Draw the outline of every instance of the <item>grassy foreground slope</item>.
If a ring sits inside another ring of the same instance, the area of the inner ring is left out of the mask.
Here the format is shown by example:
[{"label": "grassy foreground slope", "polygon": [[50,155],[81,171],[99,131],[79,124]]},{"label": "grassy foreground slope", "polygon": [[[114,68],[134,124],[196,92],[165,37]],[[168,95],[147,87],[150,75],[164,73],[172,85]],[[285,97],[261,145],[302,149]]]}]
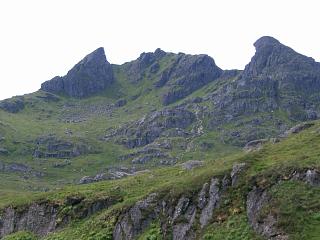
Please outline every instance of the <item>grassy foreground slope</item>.
[{"label": "grassy foreground slope", "polygon": [[[199,238],[208,239],[263,239],[255,233],[249,225],[246,212],[246,198],[253,185],[270,189],[272,197],[261,213],[262,215],[271,213],[277,216],[276,226],[288,235],[289,239],[319,239],[320,233],[320,192],[319,187],[309,185],[304,182],[288,178],[291,173],[305,169],[320,169],[320,123],[316,121],[314,126],[298,134],[294,134],[276,144],[266,143],[261,150],[248,153],[243,152],[219,159],[206,162],[204,167],[196,168],[190,171],[184,170],[179,166],[154,170],[136,176],[114,181],[107,181],[81,186],[70,186],[57,191],[33,195],[28,198],[22,197],[1,197],[1,209],[10,204],[18,208],[35,201],[49,201],[61,204],[60,212],[61,216],[68,214],[72,215],[77,210],[77,206],[73,207],[66,204],[66,199],[77,196],[84,198],[87,203],[98,199],[111,198],[115,200],[111,207],[101,211],[90,217],[80,220],[75,217],[68,225],[55,233],[49,234],[45,239],[112,239],[112,235],[117,218],[127,209],[139,200],[143,199],[152,193],[158,193],[165,199],[175,199],[181,196],[192,196],[198,192],[203,184],[214,176],[223,176],[230,172],[234,163],[246,163],[247,167],[238,184],[230,188],[224,193],[222,202],[218,208],[214,210],[213,218],[205,229],[196,228]],[[156,220],[138,239],[162,239],[163,234],[159,224]],[[39,239],[31,234],[22,232],[5,237],[5,239]]]}]

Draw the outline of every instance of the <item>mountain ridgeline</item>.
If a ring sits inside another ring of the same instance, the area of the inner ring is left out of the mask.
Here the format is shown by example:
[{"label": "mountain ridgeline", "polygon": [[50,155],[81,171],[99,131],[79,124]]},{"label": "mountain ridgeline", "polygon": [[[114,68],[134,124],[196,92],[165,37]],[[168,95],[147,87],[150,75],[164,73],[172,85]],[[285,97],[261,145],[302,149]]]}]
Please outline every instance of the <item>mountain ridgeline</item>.
[{"label": "mountain ridgeline", "polygon": [[243,70],[223,70],[216,65],[214,59],[207,55],[176,54],[157,49],[153,52],[143,53],[135,60],[119,65],[109,63],[103,48],[99,48],[85,57],[63,76],[57,76],[43,83],[37,92],[0,101],[0,239],[95,239],[99,240],[112,239],[268,239],[277,240],[300,239],[319,239],[320,213],[319,197],[320,173],[319,153],[320,133],[320,64],[313,59],[298,53],[271,37],[265,36],[254,42],[255,54]]}]

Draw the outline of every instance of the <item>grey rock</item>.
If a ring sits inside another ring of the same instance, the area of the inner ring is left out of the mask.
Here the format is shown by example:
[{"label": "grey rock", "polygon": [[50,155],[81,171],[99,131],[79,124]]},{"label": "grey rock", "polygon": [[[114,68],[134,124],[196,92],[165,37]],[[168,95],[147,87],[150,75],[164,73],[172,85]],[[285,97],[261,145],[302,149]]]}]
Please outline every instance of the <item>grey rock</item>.
[{"label": "grey rock", "polygon": [[38,158],[56,158],[67,159],[76,157],[81,155],[85,155],[89,153],[93,153],[94,151],[91,146],[90,146],[83,142],[74,143],[70,141],[62,139],[59,138],[52,134],[53,135],[47,135],[38,137],[35,141],[36,146],[33,153],[33,157]]},{"label": "grey rock", "polygon": [[201,212],[199,221],[200,221],[201,228],[203,228],[208,224],[211,219],[213,214],[213,210],[218,206],[220,198],[220,194],[221,194],[219,187],[219,179],[215,178],[214,177],[211,181],[209,191],[209,196],[207,205],[205,206]]},{"label": "grey rock", "polygon": [[84,198],[72,196],[66,198],[65,203],[74,207],[72,215],[60,215],[58,210],[61,210],[61,205],[54,203],[44,201],[30,204],[16,208],[10,206],[3,209],[0,214],[0,236],[1,240],[4,236],[21,231],[28,231],[42,238],[49,233],[62,228],[74,219],[82,219],[112,205],[120,199],[96,199],[92,202],[87,202],[85,208],[81,207],[77,208],[76,206],[80,204]]},{"label": "grey rock", "polygon": [[283,137],[287,137],[292,134],[296,134],[300,132],[313,126],[314,126],[314,123],[308,122],[304,122],[302,123],[301,123],[293,127],[288,130],[282,135],[280,136]]},{"label": "grey rock", "polygon": [[180,54],[175,63],[161,75],[161,77],[156,86],[161,87],[159,86],[169,85],[169,90],[162,96],[162,102],[164,105],[168,105],[176,101],[185,97],[190,94],[196,90],[213,81],[221,75],[222,71],[219,67],[216,66],[214,60],[210,57],[206,55],[190,55]]},{"label": "grey rock", "polygon": [[40,236],[43,236],[52,231],[56,228],[57,206],[49,204],[36,204],[36,203],[29,206],[28,208],[21,212],[15,209],[10,207],[5,209],[1,215],[0,220],[0,236],[1,238],[5,236],[14,232],[21,231],[29,231],[34,233]]},{"label": "grey rock", "polygon": [[208,199],[207,193],[208,193],[209,188],[209,184],[207,183],[205,183],[202,188],[199,194],[198,199],[198,206],[200,210],[201,208],[201,210],[206,206]]},{"label": "grey rock", "polygon": [[277,219],[270,213],[262,219],[260,217],[260,212],[265,205],[269,203],[270,197],[266,190],[263,190],[258,188],[254,188],[254,189],[250,191],[247,197],[247,214],[249,223],[254,230],[261,235],[269,239],[284,239],[282,240],[289,239],[287,235],[279,229],[277,227]]},{"label": "grey rock", "polygon": [[119,129],[118,129],[107,134],[106,139],[114,138],[116,139],[120,137],[120,141],[117,142],[124,145],[129,148],[134,148],[144,146],[148,144],[152,143],[157,139],[169,129],[179,128],[184,129],[191,125],[195,120],[195,115],[191,112],[182,108],[176,108],[172,109],[166,109],[148,114],[148,115],[135,122],[127,124]]},{"label": "grey rock", "polygon": [[158,48],[154,52],[142,53],[139,57],[139,58],[131,62],[125,64],[124,67],[126,73],[130,82],[132,83],[136,83],[142,80],[146,75],[148,69],[150,68],[150,74],[154,74],[158,71],[160,66],[158,62],[164,57],[165,57],[167,53]]},{"label": "grey rock", "polygon": [[62,77],[56,77],[46,82],[41,85],[41,90],[52,93],[57,94],[65,94],[71,97],[80,98],[84,98],[101,92],[112,85],[115,80],[111,64],[107,61],[103,48],[99,48],[88,55],[71,69],[66,76]]},{"label": "grey rock", "polygon": [[79,180],[79,184],[84,184],[93,183],[95,181],[94,178],[93,178],[89,176],[85,176],[83,177]]},{"label": "grey rock", "polygon": [[181,164],[181,165],[184,170],[191,170],[195,168],[200,167],[204,165],[204,161],[194,160],[190,160],[188,161]]},{"label": "grey rock", "polygon": [[20,173],[24,175],[24,176],[43,177],[45,174],[42,172],[35,170],[29,166],[26,165],[21,163],[5,163],[0,161],[0,171],[10,173]]},{"label": "grey rock", "polygon": [[[196,208],[195,206],[190,204],[190,200],[187,198],[181,197],[183,198],[180,198],[176,207],[175,210],[173,218],[173,239],[176,240],[194,239],[195,237],[195,233],[191,231],[191,228],[195,221],[196,213]],[[178,221],[178,223],[174,223],[178,218],[182,218],[184,220],[182,221]]]},{"label": "grey rock", "polygon": [[246,167],[246,163],[237,163],[239,164],[234,164],[230,175],[232,183],[232,187],[233,186],[237,185],[238,182],[241,174],[242,174]]},{"label": "grey rock", "polygon": [[124,99],[121,99],[119,100],[115,103],[116,108],[117,107],[122,107],[126,105],[127,103],[128,102]]},{"label": "grey rock", "polygon": [[312,186],[320,186],[320,175],[319,171],[318,171],[314,169],[310,169],[306,171],[306,176],[305,178],[306,182]]},{"label": "grey rock", "polygon": [[261,149],[263,144],[269,141],[268,139],[257,139],[259,140],[254,140],[249,142],[245,145],[244,150],[247,152],[256,151],[254,150],[259,150]]},{"label": "grey rock", "polygon": [[9,151],[7,149],[3,148],[0,147],[0,155],[8,155],[9,153]]},{"label": "grey rock", "polygon": [[158,213],[155,207],[157,206],[157,194],[150,194],[146,199],[139,201],[132,207],[128,211],[128,212],[123,215],[116,224],[113,233],[113,240],[129,240],[134,239],[147,228],[152,221],[156,218]]},{"label": "grey rock", "polygon": [[13,97],[13,98],[0,101],[0,109],[1,109],[7,112],[12,113],[17,113],[22,110],[24,109],[25,105],[24,97]]},{"label": "grey rock", "polygon": [[51,93],[45,92],[40,95],[37,95],[36,97],[43,100],[43,101],[48,102],[57,102],[61,99],[56,95]]}]

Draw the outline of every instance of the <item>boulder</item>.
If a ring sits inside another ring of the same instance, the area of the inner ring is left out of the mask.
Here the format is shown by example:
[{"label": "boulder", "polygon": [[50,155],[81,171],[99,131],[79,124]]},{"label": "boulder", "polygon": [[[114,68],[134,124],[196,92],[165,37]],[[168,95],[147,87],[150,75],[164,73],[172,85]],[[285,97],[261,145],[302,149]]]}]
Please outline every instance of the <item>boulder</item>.
[{"label": "boulder", "polygon": [[9,153],[9,151],[7,149],[3,148],[0,147],[0,155],[8,155]]},{"label": "boulder", "polygon": [[240,175],[242,174],[246,167],[246,163],[237,163],[239,164],[234,164],[230,175],[232,183],[232,186],[238,185],[237,184],[239,180]]},{"label": "boulder", "polygon": [[287,137],[292,134],[296,134],[300,132],[313,126],[314,126],[314,123],[310,122],[304,122],[302,123],[301,123],[291,128],[284,133],[285,134],[279,135],[282,137]]},{"label": "boulder", "polygon": [[89,176],[85,176],[83,177],[79,180],[79,184],[84,184],[93,183],[94,182],[94,178]]},{"label": "boulder", "polygon": [[257,150],[260,150],[261,149],[263,144],[269,141],[268,139],[257,139],[259,140],[254,140],[247,143],[244,148],[245,151],[249,152]]},{"label": "boulder", "polygon": [[191,170],[195,168],[200,167],[204,165],[204,161],[194,160],[190,160],[188,161],[181,164],[181,165],[184,170]]}]

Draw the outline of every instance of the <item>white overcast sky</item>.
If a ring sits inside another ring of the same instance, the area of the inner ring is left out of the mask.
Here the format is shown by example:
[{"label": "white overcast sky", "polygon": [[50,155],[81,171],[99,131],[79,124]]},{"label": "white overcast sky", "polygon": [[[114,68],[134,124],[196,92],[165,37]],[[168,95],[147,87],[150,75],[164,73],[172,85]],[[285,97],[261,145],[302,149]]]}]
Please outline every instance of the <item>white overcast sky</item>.
[{"label": "white overcast sky", "polygon": [[53,0],[0,0],[0,99],[35,91],[40,88],[41,83],[57,75],[64,75],[67,71],[87,54],[101,46],[105,48],[106,55],[109,62],[118,64],[135,59],[144,51],[153,51],[159,47],[166,51],[191,53],[192,54],[206,53],[214,58],[218,66],[224,69],[243,69],[254,53],[253,42],[263,35],[270,35],[299,52],[320,61],[320,0],[182,0]]}]

